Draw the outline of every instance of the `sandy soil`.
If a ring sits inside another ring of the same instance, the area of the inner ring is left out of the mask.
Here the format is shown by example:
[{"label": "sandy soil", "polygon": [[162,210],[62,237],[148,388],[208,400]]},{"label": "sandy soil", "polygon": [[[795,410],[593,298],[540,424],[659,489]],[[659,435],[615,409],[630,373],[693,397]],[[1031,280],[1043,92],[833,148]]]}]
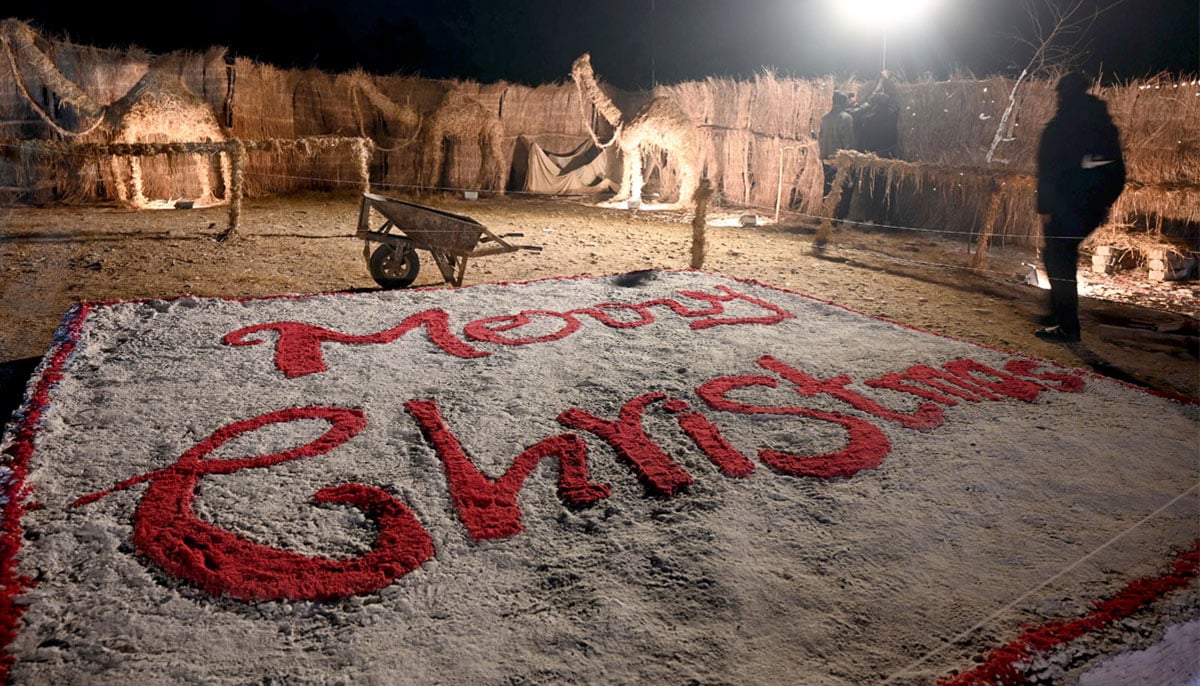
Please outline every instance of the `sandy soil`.
[{"label": "sandy soil", "polygon": [[[1200,288],[1195,281],[1152,285],[1131,272],[1108,278],[1081,271],[1092,292],[1127,302],[1083,298],[1084,345],[1072,348],[1043,342],[1032,335],[1045,294],[1021,279],[1021,263],[1036,259],[1030,251],[993,247],[986,270],[970,270],[970,245],[862,228],[840,228],[832,244],[819,255],[812,250],[813,226],[784,219],[776,226],[739,227],[739,210],[718,208],[709,213],[710,225],[705,270],[764,281],[917,327],[1094,370],[1144,386],[1200,397],[1195,339]],[[137,212],[115,207],[0,208],[0,362],[7,373],[6,396],[21,382],[19,371],[46,350],[62,315],[74,302],[193,295],[241,297],[378,288],[366,268],[361,241],[353,238],[359,208],[357,196],[314,194],[247,201],[237,237],[224,243],[214,240],[227,224],[227,207]],[[475,259],[468,264],[464,283],[528,280],[557,275],[599,275],[646,269],[681,269],[690,266],[691,218],[688,214],[604,209],[590,200],[513,197],[468,201],[446,195],[415,200],[473,217],[498,234],[518,232],[525,236],[511,240],[544,248]],[[442,279],[429,254],[421,251],[422,265],[416,287],[438,285]]]}]

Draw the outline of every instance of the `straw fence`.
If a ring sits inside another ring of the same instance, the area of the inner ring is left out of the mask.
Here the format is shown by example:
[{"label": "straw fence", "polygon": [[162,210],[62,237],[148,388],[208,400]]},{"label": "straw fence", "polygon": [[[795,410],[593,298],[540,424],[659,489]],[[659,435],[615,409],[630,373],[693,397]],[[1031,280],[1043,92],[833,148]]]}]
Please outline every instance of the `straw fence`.
[{"label": "straw fence", "polygon": [[[246,146],[243,193],[251,197],[309,189],[356,189],[362,184],[362,149],[369,150],[369,182],[377,188],[441,187],[458,190],[474,188],[483,158],[476,130],[467,126],[442,142],[445,165],[438,180],[420,179],[424,129],[450,92],[470,97],[500,123],[502,163],[511,171],[526,141],[563,153],[590,139],[589,126],[604,142],[613,132],[568,79],[569,65],[563,64],[564,81],[540,86],[431,80],[395,75],[330,74],[314,70],[286,70],[226,55],[223,50],[155,56],[136,50],[101,49],[37,36],[36,46],[59,73],[107,108],[129,92],[150,69],[169,71],[211,107],[228,138],[246,141],[362,139],[366,145]],[[1025,81],[1015,90],[1011,78],[898,83],[900,160],[884,160],[868,155],[844,155],[857,198],[850,220],[945,231],[966,241],[1034,245],[1038,241],[1033,178],[1038,135],[1056,105],[1051,81]],[[692,118],[700,142],[702,175],[713,184],[715,202],[796,216],[824,214],[822,171],[815,137],[835,89],[856,91],[865,100],[873,82],[783,78],[767,70],[744,82],[713,78],[658,87],[652,92],[622,92],[604,84],[600,67],[601,87],[626,114],[658,95],[673,98]],[[1131,180],[1112,217],[1116,228],[1200,249],[1200,85],[1162,77],[1105,88],[1100,92],[1121,131]],[[57,146],[50,155],[24,141],[113,142],[95,137],[65,138],[38,115],[26,92],[66,130],[86,125],[56,104],[44,69],[10,50],[15,68],[0,54],[0,186],[17,202],[53,202],[115,199],[94,149],[88,154]],[[669,190],[677,175],[669,155],[648,159],[647,190]]]}]

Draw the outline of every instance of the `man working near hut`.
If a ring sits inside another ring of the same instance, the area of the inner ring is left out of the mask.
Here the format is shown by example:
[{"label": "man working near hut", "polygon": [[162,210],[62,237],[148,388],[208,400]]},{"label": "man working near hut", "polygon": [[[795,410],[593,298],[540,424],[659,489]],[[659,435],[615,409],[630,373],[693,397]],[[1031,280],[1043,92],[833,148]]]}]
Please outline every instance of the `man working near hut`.
[{"label": "man working near hut", "polygon": [[1040,339],[1072,344],[1081,340],[1078,313],[1078,294],[1076,276],[1079,246],[1086,237],[1106,220],[1109,210],[1123,189],[1126,175],[1119,134],[1103,101],[1087,93],[1089,81],[1082,73],[1072,72],[1063,76],[1057,83],[1058,109],[1043,131],[1038,150],[1037,210],[1042,220],[1044,238],[1043,261],[1050,284],[1050,313],[1042,323],[1049,325],[1035,332]]},{"label": "man working near hut", "polygon": [[[855,148],[854,121],[848,111],[849,103],[849,96],[844,92],[835,90],[832,99],[832,109],[821,118],[818,139],[820,156],[822,160],[830,160],[835,156],[838,150],[844,149],[849,150]],[[827,173],[826,188],[827,193],[830,179]]]},{"label": "man working near hut", "polygon": [[851,107],[847,110],[854,122],[856,148],[863,152],[872,153],[879,157],[891,159],[897,157],[899,151],[898,129],[899,111],[896,87],[888,71],[883,70],[874,89],[865,102]]},{"label": "man working near hut", "polygon": [[[837,170],[832,160],[839,150],[851,150],[855,148],[854,120],[849,112],[850,98],[845,92],[835,90],[832,97],[832,109],[821,118],[818,136],[819,152],[824,170],[824,189],[823,196],[828,196],[832,189],[832,185]],[[841,201],[834,212],[834,218],[844,217],[849,204],[849,193],[844,193]]]}]

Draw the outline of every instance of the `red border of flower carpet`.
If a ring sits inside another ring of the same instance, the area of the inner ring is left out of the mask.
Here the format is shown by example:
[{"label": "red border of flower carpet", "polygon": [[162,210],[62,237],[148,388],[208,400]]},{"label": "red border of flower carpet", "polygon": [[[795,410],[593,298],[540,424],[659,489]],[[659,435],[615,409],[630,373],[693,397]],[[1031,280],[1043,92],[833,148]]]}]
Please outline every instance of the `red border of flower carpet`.
[{"label": "red border of flower carpet", "polygon": [[1028,679],[1015,667],[1019,663],[1027,662],[1037,654],[1048,652],[1082,636],[1131,615],[1167,593],[1184,588],[1197,576],[1200,569],[1200,538],[1192,546],[1178,555],[1169,572],[1160,576],[1135,579],[1115,595],[1105,600],[1094,601],[1095,609],[1085,617],[1071,621],[1054,621],[1038,626],[1026,628],[1014,641],[991,651],[980,665],[971,671],[940,679],[939,686],[965,686],[1016,685],[1029,683]]},{"label": "red border of flower carpet", "polygon": [[35,580],[17,572],[16,557],[22,541],[21,519],[25,511],[36,507],[35,502],[27,505],[23,502],[30,494],[25,483],[29,460],[34,450],[34,439],[43,413],[48,406],[51,389],[63,378],[62,370],[68,356],[73,352],[91,306],[82,304],[69,311],[65,316],[57,346],[50,355],[36,388],[29,399],[27,413],[19,420],[12,444],[4,457],[11,474],[11,483],[3,484],[2,489],[7,499],[0,511],[0,644],[6,648],[0,654],[0,682],[9,683],[11,668],[15,660],[7,648],[16,637],[19,623],[24,607],[16,602],[17,597],[33,585]]}]

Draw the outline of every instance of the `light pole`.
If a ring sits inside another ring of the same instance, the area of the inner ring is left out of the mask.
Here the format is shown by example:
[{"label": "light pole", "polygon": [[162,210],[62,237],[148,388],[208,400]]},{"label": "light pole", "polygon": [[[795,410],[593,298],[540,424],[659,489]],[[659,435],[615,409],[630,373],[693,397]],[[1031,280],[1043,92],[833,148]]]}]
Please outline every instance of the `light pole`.
[{"label": "light pole", "polygon": [[882,38],[881,61],[881,72],[886,70],[887,46],[887,27],[885,24],[882,29]]}]

